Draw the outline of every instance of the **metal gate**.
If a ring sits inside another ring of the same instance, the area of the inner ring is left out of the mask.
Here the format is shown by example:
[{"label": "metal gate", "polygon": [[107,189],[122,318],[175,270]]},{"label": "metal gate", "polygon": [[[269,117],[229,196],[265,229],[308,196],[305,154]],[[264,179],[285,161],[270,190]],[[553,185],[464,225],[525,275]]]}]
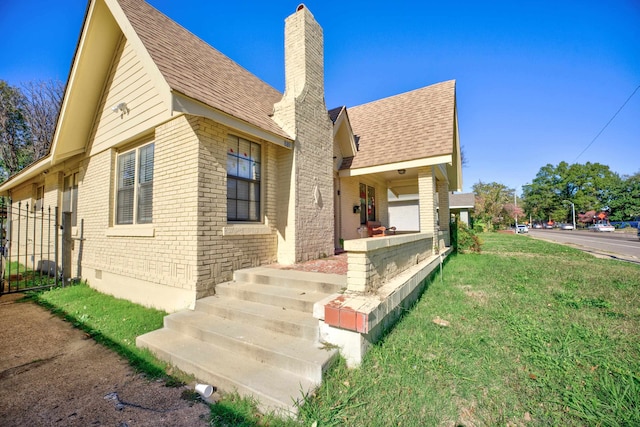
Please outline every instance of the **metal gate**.
[{"label": "metal gate", "polygon": [[32,290],[49,288],[63,284],[61,269],[59,265],[59,250],[60,246],[58,214],[58,207],[50,207],[46,209],[36,203],[34,208],[27,203],[19,202],[15,205],[10,200],[5,204],[3,198],[0,207],[0,218],[2,227],[0,231],[1,243],[1,264],[2,286],[0,286],[0,294],[21,292]]}]

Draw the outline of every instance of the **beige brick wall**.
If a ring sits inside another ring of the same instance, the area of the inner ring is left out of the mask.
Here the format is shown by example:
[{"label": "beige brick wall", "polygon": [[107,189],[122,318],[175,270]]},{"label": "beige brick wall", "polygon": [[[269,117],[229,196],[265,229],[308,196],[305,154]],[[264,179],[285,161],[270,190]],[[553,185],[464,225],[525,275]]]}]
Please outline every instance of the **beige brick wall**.
[{"label": "beige brick wall", "polygon": [[[435,236],[437,235],[436,214],[436,201],[435,197],[436,189],[436,179],[433,173],[433,168],[429,166],[425,167],[419,168],[418,173],[419,197],[420,225],[420,231],[423,233],[428,233]],[[435,250],[437,242],[437,239],[434,239],[433,244]]]},{"label": "beige brick wall", "polygon": [[333,151],[333,129],[324,101],[324,67],[322,30],[312,15],[305,7],[285,19],[285,93],[281,101],[274,107],[274,120],[295,138],[293,152],[284,154],[280,159],[281,170],[279,178],[283,191],[279,196],[280,203],[278,229],[278,261],[286,264],[313,259],[333,254],[334,248]]},{"label": "beige brick wall", "polygon": [[[260,144],[262,149],[261,198],[263,222],[257,224],[227,224],[226,195],[226,175],[227,137],[239,134],[211,120],[192,116],[180,116],[154,129],[155,133],[126,145],[119,150],[124,151],[153,141],[155,145],[154,156],[153,224],[149,225],[114,225],[116,149],[109,149],[90,157],[68,163],[66,169],[59,168],[43,178],[23,185],[13,192],[14,204],[19,202],[32,204],[36,184],[45,183],[45,205],[60,206],[62,201],[63,178],[68,173],[79,171],[78,200],[78,227],[74,227],[74,237],[79,237],[79,224],[84,219],[82,277],[100,291],[148,305],[173,310],[189,304],[198,297],[213,293],[215,284],[231,280],[234,270],[276,262],[277,256],[277,230],[279,202],[279,166],[286,163],[290,150],[244,135],[239,135]],[[72,277],[76,272],[79,241],[75,241]]]},{"label": "beige brick wall", "polygon": [[85,249],[82,263],[92,271],[94,277],[88,276],[89,282],[98,286],[103,272],[189,291],[195,291],[197,277],[196,273],[197,247],[195,239],[197,228],[197,202],[198,142],[188,117],[181,116],[157,128],[153,137],[141,139],[136,143],[143,144],[154,140],[154,181],[152,238],[141,233],[138,225],[115,225],[114,215],[116,150],[106,150],[86,160],[81,171],[78,202],[79,217],[85,220]]},{"label": "beige brick wall", "polygon": [[231,224],[227,223],[226,194],[226,176],[227,138],[231,135],[239,135],[224,126],[207,119],[198,119],[195,129],[201,141],[198,178],[199,182],[198,201],[197,263],[197,297],[213,293],[215,284],[230,280],[235,270],[276,262],[277,244],[275,225],[277,221],[277,177],[278,155],[290,151],[260,140],[240,135],[260,144],[262,151],[261,197],[262,203],[263,224]]},{"label": "beige brick wall", "polygon": [[438,215],[439,229],[443,237],[443,242],[441,242],[440,247],[449,246],[450,242],[449,227],[450,218],[448,182],[444,180],[437,180],[436,186],[438,197]]},{"label": "beige brick wall", "polygon": [[354,240],[345,243],[348,259],[347,287],[349,291],[360,293],[375,293],[380,287],[408,269],[418,264],[433,255],[432,247],[433,235],[421,233]]}]

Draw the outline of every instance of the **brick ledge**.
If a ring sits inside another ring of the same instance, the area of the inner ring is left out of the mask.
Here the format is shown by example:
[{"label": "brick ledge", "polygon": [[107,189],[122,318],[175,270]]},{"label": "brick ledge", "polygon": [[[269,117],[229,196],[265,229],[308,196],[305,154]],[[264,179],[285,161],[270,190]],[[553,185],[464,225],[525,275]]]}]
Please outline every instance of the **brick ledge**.
[{"label": "brick ledge", "polygon": [[333,294],[314,304],[314,317],[325,322],[329,326],[365,334],[370,332],[404,301],[437,266],[442,258],[443,261],[452,251],[449,247],[445,252],[439,255],[433,255],[419,264],[408,269],[380,288],[375,295],[366,295],[355,293]]}]

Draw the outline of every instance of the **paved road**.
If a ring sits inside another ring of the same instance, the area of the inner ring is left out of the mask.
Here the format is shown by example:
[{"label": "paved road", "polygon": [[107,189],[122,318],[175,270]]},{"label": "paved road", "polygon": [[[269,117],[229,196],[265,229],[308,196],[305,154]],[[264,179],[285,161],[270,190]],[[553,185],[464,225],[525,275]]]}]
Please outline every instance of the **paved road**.
[{"label": "paved road", "polygon": [[532,237],[550,240],[571,245],[589,252],[606,256],[622,259],[640,264],[640,242],[635,233],[625,233],[618,231],[612,233],[584,231],[580,230],[573,231],[553,229],[555,230],[544,230],[532,229],[529,233]]}]

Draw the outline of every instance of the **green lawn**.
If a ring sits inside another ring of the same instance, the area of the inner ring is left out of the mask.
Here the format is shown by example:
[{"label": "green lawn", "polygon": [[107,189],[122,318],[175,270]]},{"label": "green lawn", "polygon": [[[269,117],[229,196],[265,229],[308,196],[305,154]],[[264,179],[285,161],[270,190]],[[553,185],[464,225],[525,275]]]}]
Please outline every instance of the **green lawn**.
[{"label": "green lawn", "polygon": [[[360,369],[347,370],[342,362],[330,372],[322,387],[302,406],[298,420],[283,421],[271,416],[258,416],[250,401],[231,395],[212,408],[212,425],[419,426],[496,425],[631,426],[640,424],[640,266],[616,261],[597,259],[574,249],[517,235],[483,234],[483,253],[452,256],[447,263],[442,277],[436,276],[414,308],[405,315],[383,341],[372,347]],[[133,345],[135,335],[160,326],[162,312],[134,321],[130,312],[147,309],[124,307],[114,316],[109,303],[87,304],[84,294],[58,301],[49,296],[73,292],[67,288],[41,294],[40,299],[71,314],[78,324],[88,325],[96,337],[104,337],[137,361],[141,352]],[[433,323],[438,318],[448,322],[448,327]]]},{"label": "green lawn", "polygon": [[[517,235],[485,234],[482,254],[454,255],[447,264],[442,282],[437,276],[417,304],[367,356],[360,370],[348,371],[342,368],[335,370],[302,412],[307,424],[318,419],[318,425],[388,426],[409,425],[640,425],[640,266],[596,258],[570,248]],[[439,326],[432,321],[437,318],[449,321],[449,327]]]}]

